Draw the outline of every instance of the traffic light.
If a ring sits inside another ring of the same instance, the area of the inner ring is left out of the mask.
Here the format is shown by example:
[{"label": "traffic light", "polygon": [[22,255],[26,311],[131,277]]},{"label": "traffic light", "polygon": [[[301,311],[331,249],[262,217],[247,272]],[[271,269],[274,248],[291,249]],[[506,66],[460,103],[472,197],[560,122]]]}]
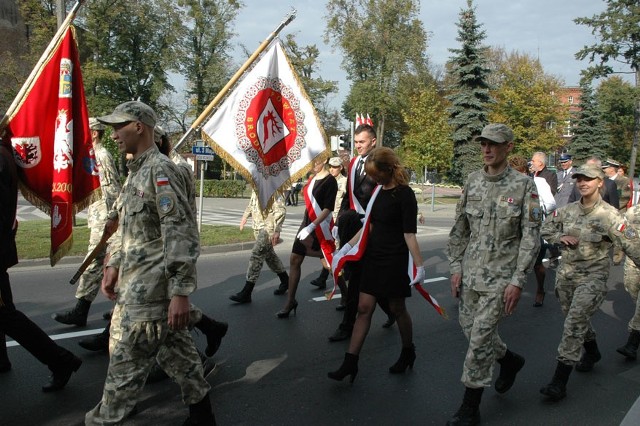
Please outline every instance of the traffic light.
[{"label": "traffic light", "polygon": [[339,138],[340,142],[339,144],[344,150],[351,151],[351,143],[350,139],[348,135],[340,135]]}]

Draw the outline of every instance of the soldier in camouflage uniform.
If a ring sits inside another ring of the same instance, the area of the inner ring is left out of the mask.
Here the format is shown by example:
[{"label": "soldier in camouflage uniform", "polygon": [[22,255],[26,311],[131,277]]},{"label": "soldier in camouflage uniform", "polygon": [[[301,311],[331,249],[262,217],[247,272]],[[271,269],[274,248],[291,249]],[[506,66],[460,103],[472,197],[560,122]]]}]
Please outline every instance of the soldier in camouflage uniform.
[{"label": "soldier in camouflage uniform", "polygon": [[469,174],[456,210],[456,219],[451,231],[447,250],[450,266],[452,295],[460,298],[459,321],[469,344],[463,368],[462,381],[465,386],[464,402],[447,425],[472,425],[480,422],[479,407],[484,387],[490,387],[495,360],[501,365],[500,374],[493,387],[501,394],[510,389],[517,373],[524,364],[524,358],[510,351],[497,333],[498,322],[504,317],[514,312],[529,272],[536,258],[540,245],[539,231],[542,215],[535,184],[532,179],[510,168],[506,158],[514,147],[512,130],[504,124],[488,124],[482,131],[479,139],[485,169]]},{"label": "soldier in camouflage uniform", "polygon": [[[624,265],[624,284],[625,288],[635,303],[635,312],[628,324],[629,337],[625,345],[617,349],[617,352],[623,355],[628,359],[633,360],[637,359],[637,352],[640,345],[640,298],[638,297],[640,290],[640,270],[631,259],[627,258]],[[625,217],[628,223],[635,229],[640,229],[640,205],[635,205],[627,210]]]},{"label": "soldier in camouflage uniform", "polygon": [[[107,214],[113,205],[121,189],[120,177],[114,159],[101,142],[105,130],[105,126],[92,117],[89,122],[96,164],[95,170],[99,175],[102,197],[88,207],[87,224],[90,230],[89,244],[87,254],[91,253],[100,241],[107,218]],[[82,326],[86,325],[89,309],[99,290],[102,279],[103,265],[106,253],[106,246],[95,258],[81,276],[76,293],[77,304],[72,310],[62,313],[56,313],[52,315],[53,319],[64,324]]]},{"label": "soldier in camouflage uniform", "polygon": [[156,123],[155,113],[149,106],[137,101],[130,101],[117,106],[112,114],[99,118],[102,123],[113,125],[114,138],[122,152],[133,154],[133,159],[128,162],[129,174],[117,207],[120,240],[105,269],[102,291],[113,301],[117,298],[122,310],[120,326],[122,335],[115,345],[110,361],[101,402],[84,417],[87,425],[116,424],[122,422],[131,412],[142,389],[148,373],[156,359],[167,373],[180,385],[184,402],[189,405],[190,416],[185,424],[216,424],[209,397],[210,385],[204,380],[202,365],[187,327],[189,320],[189,295],[196,289],[196,262],[200,249],[195,217],[188,205],[187,196],[180,184],[180,172],[168,158],[160,153],[153,140],[153,128]]},{"label": "soldier in camouflage uniform", "polygon": [[280,278],[280,283],[278,288],[273,291],[275,295],[285,294],[288,288],[289,277],[281,261],[275,252],[274,247],[278,244],[282,227],[286,216],[286,208],[281,197],[276,197],[271,207],[263,214],[257,199],[257,194],[253,191],[250,201],[245,210],[239,226],[241,232],[250,216],[252,220],[254,234],[256,241],[253,247],[246,275],[246,283],[241,291],[229,297],[232,301],[239,303],[250,303],[252,291],[258,279],[264,263]]},{"label": "soldier in camouflage uniform", "polygon": [[606,296],[607,290],[607,283],[611,262],[608,254],[613,244],[620,246],[633,262],[640,263],[640,247],[636,230],[620,215],[617,209],[602,200],[600,191],[603,187],[604,175],[599,167],[585,163],[572,175],[581,194],[580,202],[571,203],[555,212],[544,224],[542,230],[542,237],[553,244],[561,244],[565,248],[556,277],[556,293],[565,317],[563,334],[558,349],[557,364],[555,373],[551,382],[539,391],[552,400],[560,400],[566,396],[566,385],[573,367],[582,372],[590,371],[601,356],[597,346],[595,332],[590,322],[590,318],[599,308]]}]

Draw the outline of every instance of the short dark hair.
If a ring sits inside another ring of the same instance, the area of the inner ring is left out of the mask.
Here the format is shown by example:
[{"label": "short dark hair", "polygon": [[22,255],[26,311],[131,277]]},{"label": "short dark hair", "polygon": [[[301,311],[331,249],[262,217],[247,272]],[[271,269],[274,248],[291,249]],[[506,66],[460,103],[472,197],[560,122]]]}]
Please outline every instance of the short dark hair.
[{"label": "short dark hair", "polygon": [[366,124],[362,124],[358,126],[357,126],[354,133],[356,135],[366,131],[367,132],[374,138],[376,138],[377,137],[375,129],[370,125]]}]

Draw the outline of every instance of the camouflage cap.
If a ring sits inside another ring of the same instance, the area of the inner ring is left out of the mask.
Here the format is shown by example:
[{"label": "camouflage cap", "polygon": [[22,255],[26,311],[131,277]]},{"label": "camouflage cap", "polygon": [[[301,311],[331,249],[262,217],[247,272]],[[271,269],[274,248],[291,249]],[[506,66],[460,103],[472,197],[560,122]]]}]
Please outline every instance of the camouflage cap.
[{"label": "camouflage cap", "polygon": [[497,143],[504,143],[513,141],[514,137],[513,132],[507,125],[500,123],[491,123],[484,127],[482,131],[481,135],[476,138],[477,141],[488,140]]},{"label": "camouflage cap", "polygon": [[342,160],[340,157],[332,157],[329,161],[329,165],[335,167],[339,167],[343,165]]},{"label": "camouflage cap", "polygon": [[604,174],[601,169],[597,166],[593,164],[583,164],[573,173],[572,178],[575,179],[579,176],[582,176],[590,178],[597,178],[604,179]]},{"label": "camouflage cap", "polygon": [[117,106],[111,114],[99,117],[98,118],[99,121],[105,124],[119,124],[132,121],[139,121],[153,128],[156,124],[157,118],[153,109],[147,105],[139,101],[128,101]]},{"label": "camouflage cap", "polygon": [[97,118],[93,117],[89,117],[89,129],[92,130],[100,131],[104,131],[106,128],[103,124],[99,122]]}]

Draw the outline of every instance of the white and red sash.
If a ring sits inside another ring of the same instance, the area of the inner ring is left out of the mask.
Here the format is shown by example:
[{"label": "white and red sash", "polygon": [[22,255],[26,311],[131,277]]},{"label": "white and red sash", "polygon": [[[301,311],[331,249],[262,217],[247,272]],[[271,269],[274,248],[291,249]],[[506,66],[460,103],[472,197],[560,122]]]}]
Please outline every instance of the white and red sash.
[{"label": "white and red sash", "polygon": [[[333,215],[329,214],[324,220],[317,225],[314,231],[319,242],[324,257],[328,265],[331,265],[333,258],[333,254],[335,250],[335,242],[332,235],[332,230],[334,226]],[[308,215],[311,222],[315,221],[319,216],[323,210],[319,205],[312,192],[316,181],[316,179],[312,177],[303,190],[304,199]],[[334,283],[334,292],[336,287]]]},{"label": "white and red sash", "polygon": [[[351,261],[357,261],[361,259],[365,251],[368,240],[370,227],[370,213],[377,197],[382,187],[381,185],[377,185],[374,189],[366,210],[362,229],[358,240],[346,254],[342,255],[334,254],[331,265],[334,281],[337,282],[338,277],[343,268],[345,263]],[[420,282],[413,285],[419,293],[424,297],[427,302],[431,304],[440,315],[448,319],[446,312],[439,304],[436,299],[431,296],[424,288]],[[417,271],[417,267],[410,252],[409,255],[407,272],[411,283],[415,279]],[[335,284],[334,290],[331,294],[331,297],[335,291]]]},{"label": "white and red sash", "polygon": [[350,163],[349,170],[349,175],[347,191],[349,198],[350,208],[360,214],[365,214],[365,210],[362,206],[358,200],[354,195],[354,190],[353,192],[356,176],[356,168],[358,168],[353,166],[361,159],[361,156],[357,156],[352,159]]}]

